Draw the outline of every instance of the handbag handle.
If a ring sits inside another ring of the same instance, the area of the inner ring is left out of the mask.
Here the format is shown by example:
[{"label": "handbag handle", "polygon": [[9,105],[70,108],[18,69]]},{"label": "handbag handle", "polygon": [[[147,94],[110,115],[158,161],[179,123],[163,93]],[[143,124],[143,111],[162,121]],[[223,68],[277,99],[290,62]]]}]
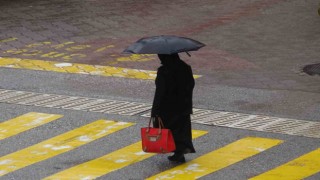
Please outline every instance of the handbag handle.
[{"label": "handbag handle", "polygon": [[157,119],[155,118],[158,118],[159,128],[159,134],[161,134],[161,129],[164,128],[165,128],[161,118],[162,117],[151,117],[149,121],[149,125],[148,126],[147,132],[149,132],[150,127],[151,123],[151,121],[153,118]]}]

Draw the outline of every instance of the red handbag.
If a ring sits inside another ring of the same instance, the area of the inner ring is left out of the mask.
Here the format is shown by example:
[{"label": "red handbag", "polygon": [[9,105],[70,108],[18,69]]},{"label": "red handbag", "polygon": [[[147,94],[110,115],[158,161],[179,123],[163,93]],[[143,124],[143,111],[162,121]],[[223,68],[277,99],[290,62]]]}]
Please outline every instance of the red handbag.
[{"label": "red handbag", "polygon": [[144,152],[155,153],[167,153],[171,152],[175,150],[175,144],[172,133],[170,129],[165,129],[162,121],[160,117],[158,117],[159,127],[160,128],[152,128],[150,127],[152,117],[151,119],[150,117],[149,126],[141,128],[142,148]]}]

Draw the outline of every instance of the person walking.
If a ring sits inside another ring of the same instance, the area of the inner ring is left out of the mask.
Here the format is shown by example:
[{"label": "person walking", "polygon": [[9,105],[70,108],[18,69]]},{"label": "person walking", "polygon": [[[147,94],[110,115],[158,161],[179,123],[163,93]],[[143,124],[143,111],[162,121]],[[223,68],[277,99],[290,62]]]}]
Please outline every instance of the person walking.
[{"label": "person walking", "polygon": [[169,55],[165,54],[157,54],[160,60],[162,65],[158,68],[156,80],[155,79],[156,88],[152,108],[151,115],[154,119],[153,124],[154,127],[158,127],[158,120],[159,116],[163,120],[164,127],[170,129],[172,132],[176,147],[173,155],[168,157],[169,161],[181,162],[185,162],[184,154],[191,153],[195,153],[195,149],[192,142],[191,121],[192,108],[193,104],[192,100],[193,96],[193,91],[195,84],[192,71],[191,66],[181,60],[178,54],[173,54]]}]

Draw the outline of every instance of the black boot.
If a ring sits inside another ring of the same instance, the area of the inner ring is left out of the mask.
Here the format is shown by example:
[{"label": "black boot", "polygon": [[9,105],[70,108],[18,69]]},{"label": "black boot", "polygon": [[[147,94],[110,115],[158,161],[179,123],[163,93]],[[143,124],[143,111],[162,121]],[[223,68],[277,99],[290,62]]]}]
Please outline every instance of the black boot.
[{"label": "black boot", "polygon": [[183,153],[174,153],[174,155],[168,157],[169,161],[180,162],[181,163],[185,162],[185,158]]}]

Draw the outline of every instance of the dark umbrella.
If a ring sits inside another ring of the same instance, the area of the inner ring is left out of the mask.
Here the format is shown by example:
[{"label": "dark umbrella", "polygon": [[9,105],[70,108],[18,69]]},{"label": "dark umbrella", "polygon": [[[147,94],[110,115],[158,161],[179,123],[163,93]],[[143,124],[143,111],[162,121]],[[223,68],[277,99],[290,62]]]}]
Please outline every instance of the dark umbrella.
[{"label": "dark umbrella", "polygon": [[189,38],[183,37],[164,35],[160,35],[162,36],[155,36],[143,38],[134,43],[124,50],[123,53],[144,54],[172,54],[184,52],[195,51],[205,46],[206,45],[200,42]]}]

